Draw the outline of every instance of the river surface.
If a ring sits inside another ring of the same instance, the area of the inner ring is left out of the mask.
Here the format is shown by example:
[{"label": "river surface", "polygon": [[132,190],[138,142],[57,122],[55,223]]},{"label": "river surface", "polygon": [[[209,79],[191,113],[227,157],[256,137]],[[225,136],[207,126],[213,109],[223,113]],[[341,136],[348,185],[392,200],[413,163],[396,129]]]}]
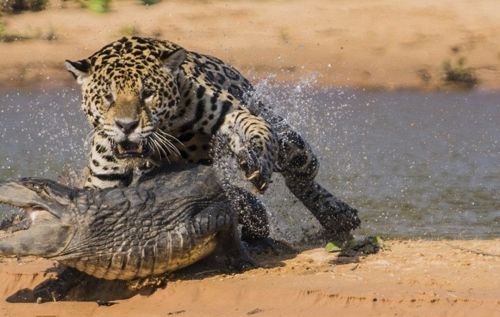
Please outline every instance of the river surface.
[{"label": "river surface", "polygon": [[[500,93],[478,91],[459,93],[425,93],[406,91],[391,92],[342,89],[317,89],[308,81],[290,85],[276,85],[263,81],[258,86],[259,94],[269,103],[308,139],[320,158],[321,166],[318,180],[339,197],[359,209],[363,224],[357,235],[375,234],[390,237],[449,238],[485,238],[500,237]],[[23,176],[39,176],[55,178],[65,169],[77,170],[85,165],[84,141],[89,129],[80,106],[79,91],[70,87],[50,90],[28,91],[18,90],[0,91],[0,179]],[[287,192],[278,175],[263,199],[268,206],[275,237],[297,240],[317,232],[318,225],[301,205]]]}]

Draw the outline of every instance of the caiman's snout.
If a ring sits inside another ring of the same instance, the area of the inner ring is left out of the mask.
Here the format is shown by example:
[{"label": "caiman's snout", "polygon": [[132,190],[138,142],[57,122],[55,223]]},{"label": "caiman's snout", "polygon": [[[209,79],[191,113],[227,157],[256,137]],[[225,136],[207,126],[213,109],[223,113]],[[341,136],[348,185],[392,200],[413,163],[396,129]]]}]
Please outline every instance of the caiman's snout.
[{"label": "caiman's snout", "polygon": [[5,204],[24,209],[24,219],[22,225],[17,224],[13,224],[4,231],[0,231],[0,256],[32,256],[51,257],[60,253],[71,239],[72,233],[72,228],[68,224],[64,224],[61,218],[64,210],[64,205],[60,202],[64,202],[66,198],[65,188],[56,184],[47,183],[34,179],[26,179],[28,180],[0,182],[0,204]]},{"label": "caiman's snout", "polygon": [[28,186],[22,184],[22,182],[9,181],[7,182],[0,182],[0,203],[22,208],[31,207],[39,203],[43,203],[37,193]]}]

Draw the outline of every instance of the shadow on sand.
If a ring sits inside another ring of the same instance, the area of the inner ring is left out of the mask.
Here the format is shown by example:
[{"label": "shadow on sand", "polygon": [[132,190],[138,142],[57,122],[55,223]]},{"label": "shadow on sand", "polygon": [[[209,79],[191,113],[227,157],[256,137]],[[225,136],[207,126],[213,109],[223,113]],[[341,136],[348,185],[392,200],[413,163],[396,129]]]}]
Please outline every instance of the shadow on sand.
[{"label": "shadow on sand", "polygon": [[[47,273],[56,273],[55,277],[46,280],[31,289],[27,288],[19,290],[5,300],[10,303],[39,303],[57,301],[94,301],[101,305],[110,306],[117,303],[113,301],[127,299],[137,295],[149,296],[157,290],[167,288],[169,281],[186,280],[198,280],[218,275],[240,273],[253,268],[249,267],[239,270],[231,270],[220,264],[228,258],[215,254],[207,258],[176,272],[148,278],[129,281],[99,279],[73,269],[60,265],[47,271]],[[288,246],[280,245],[271,251],[264,252],[260,249],[251,249],[251,255],[256,261],[258,267],[270,268],[284,266],[283,261],[295,257],[298,252]]]}]

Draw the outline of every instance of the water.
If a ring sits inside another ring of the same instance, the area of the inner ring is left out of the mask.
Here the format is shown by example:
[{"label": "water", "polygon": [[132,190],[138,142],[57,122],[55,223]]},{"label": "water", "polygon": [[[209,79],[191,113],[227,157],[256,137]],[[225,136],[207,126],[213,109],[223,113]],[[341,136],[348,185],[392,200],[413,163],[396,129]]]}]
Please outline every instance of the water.
[{"label": "water", "polygon": [[80,99],[77,91],[69,89],[47,91],[0,91],[0,178],[27,176],[39,176],[56,178],[66,166],[84,167],[86,156],[83,145],[85,136],[90,129],[80,107]]},{"label": "water", "polygon": [[[258,85],[258,92],[296,127],[310,142],[320,158],[321,165],[319,181],[341,198],[359,209],[363,224],[356,234],[375,234],[393,237],[449,238],[483,238],[500,237],[500,93],[481,92],[453,93],[424,93],[405,91],[392,92],[339,89],[315,89],[310,81],[284,86],[264,81]],[[83,143],[89,129],[85,118],[79,107],[79,93],[71,88],[46,91],[0,91],[0,178],[24,176],[40,176],[56,178],[67,165],[76,171],[84,166],[86,158]],[[285,188],[277,175],[275,181],[264,199],[270,210],[274,236],[295,240],[317,232],[319,225]]]}]

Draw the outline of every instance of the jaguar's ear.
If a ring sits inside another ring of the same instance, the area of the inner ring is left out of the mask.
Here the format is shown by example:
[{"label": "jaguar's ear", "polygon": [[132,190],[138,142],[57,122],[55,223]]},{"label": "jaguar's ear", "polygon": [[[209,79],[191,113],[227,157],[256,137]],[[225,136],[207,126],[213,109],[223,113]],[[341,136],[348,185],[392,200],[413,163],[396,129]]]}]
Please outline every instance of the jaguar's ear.
[{"label": "jaguar's ear", "polygon": [[171,70],[172,71],[177,71],[182,63],[184,62],[186,58],[186,54],[187,54],[185,50],[181,48],[180,48],[173,51],[163,51],[160,56],[160,58],[164,64],[164,66]]},{"label": "jaguar's ear", "polygon": [[80,84],[82,84],[84,79],[90,74],[90,71],[91,65],[88,59],[82,59],[84,60],[75,61],[77,62],[66,60],[65,63],[65,67],[73,76],[77,81]]}]

